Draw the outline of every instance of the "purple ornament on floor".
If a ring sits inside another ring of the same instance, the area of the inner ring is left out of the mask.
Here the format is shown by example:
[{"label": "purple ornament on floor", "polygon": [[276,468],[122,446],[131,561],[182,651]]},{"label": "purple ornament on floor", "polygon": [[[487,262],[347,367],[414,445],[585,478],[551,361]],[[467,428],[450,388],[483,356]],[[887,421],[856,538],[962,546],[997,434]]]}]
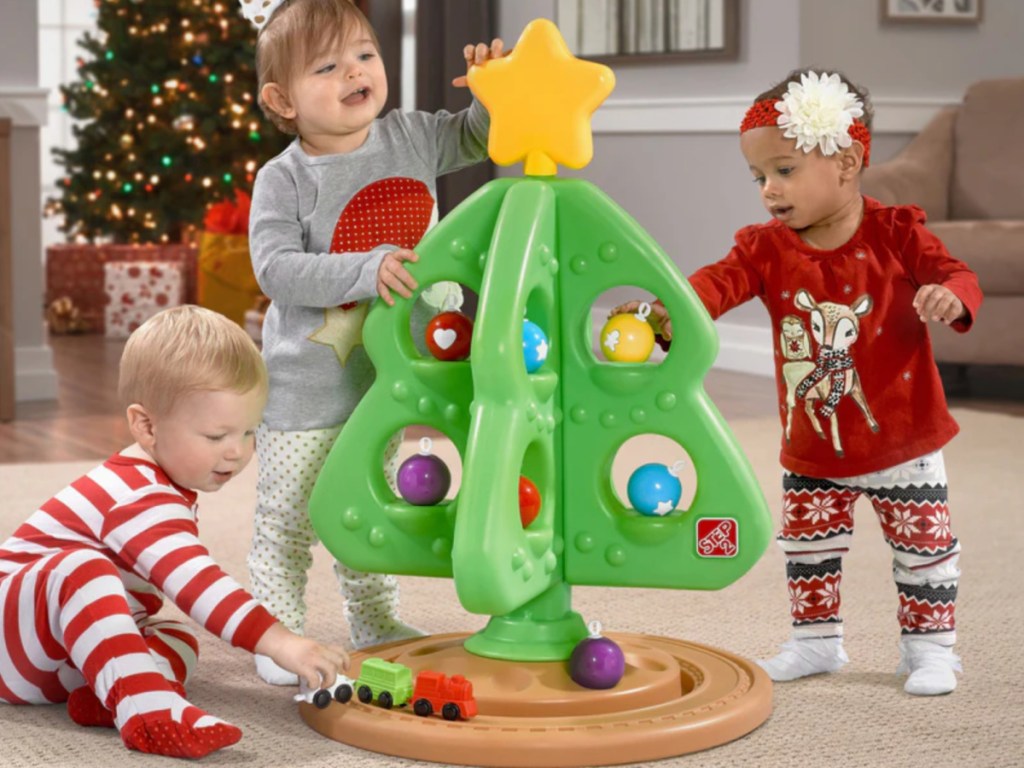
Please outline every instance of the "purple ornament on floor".
[{"label": "purple ornament on floor", "polygon": [[420,440],[420,453],[405,460],[400,467],[397,474],[397,485],[400,495],[409,503],[416,506],[434,506],[444,499],[451,485],[451,476],[447,465],[438,457],[430,453],[432,442],[427,436]]},{"label": "purple ornament on floor", "polygon": [[574,649],[569,662],[570,677],[580,686],[592,689],[607,689],[612,688],[619,683],[625,673],[625,658],[622,650],[614,641],[600,635],[601,623],[593,620],[588,626],[591,635],[579,642]]}]

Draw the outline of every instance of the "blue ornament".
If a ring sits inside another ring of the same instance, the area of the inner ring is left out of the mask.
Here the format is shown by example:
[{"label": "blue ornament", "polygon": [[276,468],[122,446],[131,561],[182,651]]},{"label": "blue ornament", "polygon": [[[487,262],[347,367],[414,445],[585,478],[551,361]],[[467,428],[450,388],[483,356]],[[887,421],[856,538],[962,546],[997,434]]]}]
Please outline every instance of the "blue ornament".
[{"label": "blue ornament", "polygon": [[653,463],[642,465],[631,474],[627,487],[627,494],[632,507],[638,512],[647,516],[663,516],[673,511],[679,503],[682,493],[682,485],[678,477],[682,462],[679,462],[671,468],[663,464]]},{"label": "blue ornament", "polygon": [[531,321],[524,319],[523,334],[523,352],[526,369],[529,374],[538,370],[546,360],[549,350],[549,343],[546,335],[540,327]]}]

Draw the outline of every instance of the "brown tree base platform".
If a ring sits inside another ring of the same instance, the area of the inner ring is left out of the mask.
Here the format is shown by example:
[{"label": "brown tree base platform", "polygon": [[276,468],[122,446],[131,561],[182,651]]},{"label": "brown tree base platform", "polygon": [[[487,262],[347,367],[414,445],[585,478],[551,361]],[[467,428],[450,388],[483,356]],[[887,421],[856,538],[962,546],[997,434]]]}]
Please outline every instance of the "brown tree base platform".
[{"label": "brown tree base platform", "polygon": [[330,739],[375,752],[421,760],[477,766],[524,766],[560,768],[641,762],[703,750],[737,739],[761,725],[771,714],[771,681],[755,663],[721,650],[676,639],[635,634],[608,633],[624,650],[627,672],[615,689],[586,690],[569,679],[566,663],[512,662],[479,657],[464,650],[465,634],[436,635],[372,648],[353,654],[350,676],[356,679],[363,660],[372,656],[407,665],[416,673],[428,669],[449,675],[462,674],[473,684],[480,715],[469,721],[447,721],[438,716],[417,717],[409,705],[389,710],[359,703],[355,697],[347,704],[332,702],[323,710],[302,702],[299,712],[308,725]]}]

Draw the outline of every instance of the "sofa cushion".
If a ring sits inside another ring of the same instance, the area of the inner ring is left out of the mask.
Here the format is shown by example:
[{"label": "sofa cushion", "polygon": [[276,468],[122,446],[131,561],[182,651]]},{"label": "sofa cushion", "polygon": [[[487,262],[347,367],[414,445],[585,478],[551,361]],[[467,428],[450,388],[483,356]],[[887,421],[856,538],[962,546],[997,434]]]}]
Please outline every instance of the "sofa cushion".
[{"label": "sofa cushion", "polygon": [[954,161],[950,192],[950,218],[967,220],[980,219],[1024,219],[1024,193],[1021,188],[1024,175],[1024,104],[1024,78],[980,81],[971,86],[966,93],[956,122]]},{"label": "sofa cushion", "polygon": [[966,263],[977,275],[982,292],[989,295],[1013,295],[1024,296],[1024,221],[928,221],[927,228],[941,239],[951,254]]}]

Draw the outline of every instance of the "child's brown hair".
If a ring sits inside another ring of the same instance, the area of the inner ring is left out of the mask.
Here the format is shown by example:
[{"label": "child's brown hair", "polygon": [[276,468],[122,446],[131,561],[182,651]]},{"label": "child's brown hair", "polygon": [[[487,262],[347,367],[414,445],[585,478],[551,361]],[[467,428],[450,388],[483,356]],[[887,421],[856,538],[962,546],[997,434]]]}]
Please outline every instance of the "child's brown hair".
[{"label": "child's brown hair", "polygon": [[262,98],[262,89],[268,83],[275,83],[286,92],[295,72],[307,67],[319,56],[357,29],[365,31],[379,52],[379,42],[371,25],[359,8],[349,0],[285,0],[273,13],[258,35],[256,53],[258,104],[266,116],[282,131],[289,134],[297,134],[295,121],[283,117],[272,109]]}]

